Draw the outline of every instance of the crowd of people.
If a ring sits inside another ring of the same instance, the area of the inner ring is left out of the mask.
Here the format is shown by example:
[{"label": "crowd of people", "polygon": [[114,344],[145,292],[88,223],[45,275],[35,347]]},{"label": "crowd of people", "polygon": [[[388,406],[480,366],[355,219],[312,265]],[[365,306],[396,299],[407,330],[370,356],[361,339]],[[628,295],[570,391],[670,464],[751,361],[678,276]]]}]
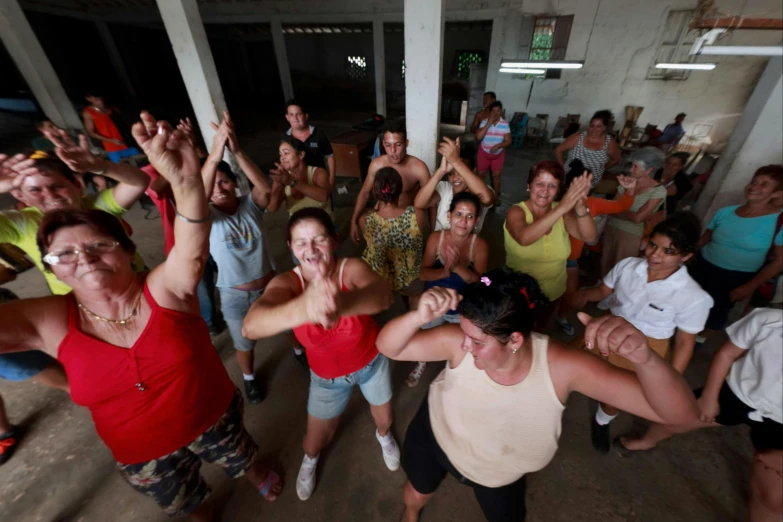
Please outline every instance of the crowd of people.
[{"label": "crowd of people", "polygon": [[[310,378],[302,461],[294,489],[303,502],[315,494],[318,459],[331,442],[356,384],[369,404],[385,467],[406,472],[401,522],[416,522],[447,473],[471,488],[488,522],[525,520],[525,479],[555,458],[567,398],[575,391],[599,402],[592,424],[592,444],[598,452],[628,454],[649,449],[672,435],[710,426],[748,424],[755,450],[749,507],[752,522],[781,520],[783,500],[783,311],[772,306],[766,288],[783,272],[783,165],[762,166],[745,189],[745,204],[719,209],[705,229],[695,215],[676,208],[690,180],[682,171],[688,157],[649,146],[632,153],[613,201],[590,193],[621,157],[608,128],[611,113],[597,111],[585,132],[571,136],[555,152],[555,160],[537,161],[527,175],[528,198],[510,207],[503,223],[505,267],[489,267],[489,243],[481,236],[486,215],[497,205],[510,129],[493,92],[472,126],[479,144],[475,163],[456,141],[445,137],[438,150],[442,159],[435,173],[409,153],[404,122],[388,121],[379,136],[385,153],[372,160],[349,221],[351,239],[365,244],[361,258],[340,257],[331,195],[338,171],[329,141],[295,99],[285,105],[289,131],[279,141],[279,163],[265,173],[242,148],[229,113],[213,124],[214,136],[208,152],[200,147],[188,118],[174,126],[143,111],[130,133],[150,164],[140,170],[122,161],[127,141],[109,116],[117,111],[93,95],[84,114],[88,135],[102,141],[109,158],[94,154],[85,136],[73,136],[49,124],[40,127],[52,150],[0,158],[0,192],[10,192],[22,208],[0,213],[0,241],[21,247],[44,275],[52,295],[0,305],[0,379],[33,380],[69,392],[73,402],[90,410],[97,433],[112,453],[121,477],[171,515],[198,521],[214,520],[209,488],[198,471],[202,460],[220,466],[230,478],[246,476],[264,499],[274,502],[283,491],[283,474],[261,463],[256,443],[243,425],[244,401],[257,405],[266,396],[253,355],[257,340],[285,334]],[[391,360],[416,363],[405,382],[416,387],[428,362],[442,366],[399,446],[393,432]],[[119,217],[146,193],[161,211],[166,260],[150,270],[139,256],[128,225]],[[716,352],[705,386],[693,393],[683,376],[702,337],[725,329],[730,339]],[[280,272],[273,259],[264,215],[285,206],[289,214],[286,239],[294,269]],[[215,293],[242,372],[243,391],[231,381],[210,339],[217,329]],[[584,244],[602,243],[601,276],[594,286],[581,285],[579,263]],[[622,410],[653,422],[642,437],[610,437],[609,424]],[[0,402],[0,465],[12,456],[20,437]],[[407,310],[381,327],[374,319],[400,296]],[[112,179],[111,186],[83,197],[84,174]],[[249,193],[240,195],[238,174],[222,159],[228,149],[251,185]],[[750,299],[753,311],[726,329],[732,307]],[[573,341],[564,344],[544,334],[553,321]],[[594,318],[583,312],[590,301],[606,312]],[[575,311],[585,331],[578,339],[571,319]],[[611,215],[602,230],[595,218]]]}]

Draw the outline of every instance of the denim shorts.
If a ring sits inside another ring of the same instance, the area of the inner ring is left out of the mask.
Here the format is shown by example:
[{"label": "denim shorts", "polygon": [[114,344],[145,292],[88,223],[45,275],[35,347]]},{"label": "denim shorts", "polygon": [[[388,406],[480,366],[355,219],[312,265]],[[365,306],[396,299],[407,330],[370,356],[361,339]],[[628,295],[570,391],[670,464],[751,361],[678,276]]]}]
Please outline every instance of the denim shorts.
[{"label": "denim shorts", "polygon": [[255,345],[255,341],[243,337],[241,332],[245,317],[253,303],[261,297],[263,290],[245,291],[227,287],[218,287],[221,303],[221,310],[233,342],[235,349],[242,351],[251,351]]},{"label": "denim shorts", "polygon": [[384,355],[380,354],[364,367],[353,373],[333,379],[325,379],[318,376],[311,370],[311,381],[309,389],[308,408],[308,415],[321,419],[330,419],[335,418],[342,414],[348,404],[354,385],[359,385],[361,391],[365,398],[371,405],[378,406],[385,404],[391,400],[392,394],[390,368],[389,361]]},{"label": "denim shorts", "polygon": [[430,329],[445,324],[460,324],[460,315],[457,313],[447,313],[422,326],[421,329]]},{"label": "denim shorts", "polygon": [[0,355],[0,378],[11,381],[22,381],[31,378],[39,373],[47,367],[55,362],[55,359],[43,352],[38,350],[30,350],[32,351],[17,352]]}]

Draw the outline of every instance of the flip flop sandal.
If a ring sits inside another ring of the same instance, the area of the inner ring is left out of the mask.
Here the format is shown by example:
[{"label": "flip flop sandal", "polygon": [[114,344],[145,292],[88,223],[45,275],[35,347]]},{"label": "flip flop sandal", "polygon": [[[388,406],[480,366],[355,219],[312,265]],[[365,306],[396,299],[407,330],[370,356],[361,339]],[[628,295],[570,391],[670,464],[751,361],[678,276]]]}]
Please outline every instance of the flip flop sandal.
[{"label": "flip flop sandal", "polygon": [[11,430],[2,435],[0,442],[0,466],[9,460],[17,447],[20,439],[20,431],[18,427],[12,426]]},{"label": "flip flop sandal", "polygon": [[275,495],[272,491],[273,486],[283,483],[280,477],[275,471],[270,469],[264,482],[258,486],[258,491],[264,499],[270,502],[274,502],[279,498],[279,494]]}]

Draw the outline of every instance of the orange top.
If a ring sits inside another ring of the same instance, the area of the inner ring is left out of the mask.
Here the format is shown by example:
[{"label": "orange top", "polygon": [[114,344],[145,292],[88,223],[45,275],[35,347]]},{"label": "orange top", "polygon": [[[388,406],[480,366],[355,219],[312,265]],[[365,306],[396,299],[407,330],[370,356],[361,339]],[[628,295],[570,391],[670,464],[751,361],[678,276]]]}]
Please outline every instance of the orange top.
[{"label": "orange top", "polygon": [[[634,202],[634,196],[624,193],[620,200],[609,200],[602,198],[587,196],[586,205],[590,211],[591,216],[617,214],[623,212],[628,211]],[[571,253],[567,260],[575,260],[580,257],[584,243],[583,241],[576,239],[570,235],[571,249]]]},{"label": "orange top", "polygon": [[[90,106],[85,109],[91,116],[95,125],[95,131],[102,136],[113,139],[124,140],[115,124],[111,119],[112,110],[108,108],[101,112]],[[102,146],[106,152],[113,152],[123,150],[129,148],[125,145],[119,145],[106,141],[102,141]]]}]

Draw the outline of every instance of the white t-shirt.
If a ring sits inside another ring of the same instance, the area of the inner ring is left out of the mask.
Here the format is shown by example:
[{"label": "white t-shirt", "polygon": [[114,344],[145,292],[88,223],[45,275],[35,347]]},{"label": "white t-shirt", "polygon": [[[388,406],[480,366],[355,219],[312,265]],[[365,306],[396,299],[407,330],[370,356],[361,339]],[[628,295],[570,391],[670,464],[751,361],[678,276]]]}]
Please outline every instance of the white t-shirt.
[{"label": "white t-shirt", "polygon": [[750,419],[760,422],[763,417],[783,424],[783,310],[767,308],[758,308],[726,329],[729,338],[737,347],[748,350],[747,354],[734,362],[726,381],[731,390],[744,403],[755,410],[747,415]]},{"label": "white t-shirt", "polygon": [[[446,230],[450,230],[450,223],[448,219],[448,213],[453,197],[453,188],[451,183],[447,181],[441,181],[436,185],[436,190],[440,197],[437,209],[436,222],[434,231]],[[480,205],[479,215],[476,224],[475,230],[477,234],[481,231],[487,213],[490,207]]]},{"label": "white t-shirt", "polygon": [[667,339],[672,337],[676,328],[692,334],[697,334],[703,330],[710,311],[714,303],[712,298],[693,280],[684,266],[664,280],[648,282],[648,264],[645,258],[626,258],[617,263],[602,282],[614,291],[608,298],[609,309],[613,315],[623,317],[648,337],[656,339]]}]

